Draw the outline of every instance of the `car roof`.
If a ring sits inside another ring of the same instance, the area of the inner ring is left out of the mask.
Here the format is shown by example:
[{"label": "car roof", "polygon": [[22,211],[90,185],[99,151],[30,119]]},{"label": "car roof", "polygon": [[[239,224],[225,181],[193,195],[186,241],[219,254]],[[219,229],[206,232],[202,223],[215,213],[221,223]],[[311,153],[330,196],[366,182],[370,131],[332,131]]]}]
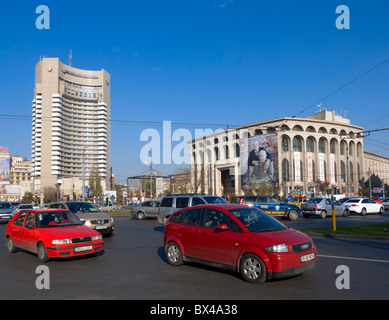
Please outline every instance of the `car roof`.
[{"label": "car roof", "polygon": [[[225,203],[227,204],[220,203],[218,204],[207,204],[197,205],[193,207],[187,207],[190,208],[222,208],[226,210],[229,210],[239,208],[253,208],[245,205],[233,204]],[[185,207],[184,209],[186,209]]]},{"label": "car roof", "polygon": [[70,212],[70,211],[66,209],[50,208],[43,208],[41,209],[23,209],[19,211],[22,212],[36,212],[34,213],[41,212],[52,212],[63,211]]}]

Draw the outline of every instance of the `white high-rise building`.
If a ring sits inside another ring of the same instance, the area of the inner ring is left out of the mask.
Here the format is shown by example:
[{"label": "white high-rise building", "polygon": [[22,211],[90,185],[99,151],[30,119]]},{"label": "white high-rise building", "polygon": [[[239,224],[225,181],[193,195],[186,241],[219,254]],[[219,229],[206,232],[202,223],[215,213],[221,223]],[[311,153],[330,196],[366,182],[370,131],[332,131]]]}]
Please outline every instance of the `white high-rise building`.
[{"label": "white high-rise building", "polygon": [[32,104],[33,121],[32,126],[32,158],[34,190],[42,199],[45,188],[57,186],[62,195],[81,194],[83,171],[85,176],[85,185],[88,185],[89,175],[94,167],[99,171],[103,190],[110,190],[110,74],[104,70],[96,71],[78,69],[61,63],[58,58],[44,58],[36,64],[34,98]]}]

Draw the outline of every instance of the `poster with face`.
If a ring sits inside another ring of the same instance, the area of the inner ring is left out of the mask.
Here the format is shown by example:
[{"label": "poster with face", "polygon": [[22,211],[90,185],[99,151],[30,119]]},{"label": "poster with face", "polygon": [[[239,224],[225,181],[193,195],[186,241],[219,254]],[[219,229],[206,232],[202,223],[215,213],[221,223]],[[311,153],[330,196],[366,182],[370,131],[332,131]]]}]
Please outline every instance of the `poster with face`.
[{"label": "poster with face", "polygon": [[248,183],[250,184],[254,182],[264,182],[267,184],[272,184],[278,181],[278,138],[277,133],[271,133],[253,137],[241,139],[241,143],[240,147],[241,153],[240,160],[241,172],[242,186]]},{"label": "poster with face", "polygon": [[10,176],[10,157],[0,156],[0,184],[2,185],[11,183],[9,182]]}]

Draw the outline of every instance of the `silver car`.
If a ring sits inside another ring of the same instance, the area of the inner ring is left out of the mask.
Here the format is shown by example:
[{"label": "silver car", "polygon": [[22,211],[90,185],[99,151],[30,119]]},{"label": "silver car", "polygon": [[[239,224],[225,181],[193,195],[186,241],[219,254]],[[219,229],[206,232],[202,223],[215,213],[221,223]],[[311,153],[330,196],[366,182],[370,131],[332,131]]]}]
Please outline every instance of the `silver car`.
[{"label": "silver car", "polygon": [[158,212],[158,222],[161,224],[166,225],[166,224],[172,213],[181,209],[182,208],[191,207],[191,206],[207,204],[223,204],[223,203],[227,204],[229,203],[222,198],[217,196],[204,195],[190,194],[180,194],[176,195],[172,195],[164,197],[161,202]]},{"label": "silver car", "polygon": [[384,206],[384,210],[389,210],[389,198],[386,198],[381,202],[378,203]]},{"label": "silver car", "polygon": [[[328,216],[332,216],[332,212],[331,199],[329,198],[312,198],[301,204],[301,207],[304,217],[307,218],[312,215],[320,216],[321,218],[325,218]],[[346,206],[341,204],[336,200],[334,198],[334,207],[336,216],[343,216],[343,217],[347,216],[349,212]]]},{"label": "silver car", "polygon": [[146,218],[158,217],[158,209],[160,205],[161,201],[159,200],[153,200],[151,201],[146,201],[136,205],[132,206],[131,213],[132,216],[136,217],[140,220],[142,220]]},{"label": "silver car", "polygon": [[14,210],[10,202],[6,201],[0,201],[0,222],[8,222],[12,217],[13,210]]}]

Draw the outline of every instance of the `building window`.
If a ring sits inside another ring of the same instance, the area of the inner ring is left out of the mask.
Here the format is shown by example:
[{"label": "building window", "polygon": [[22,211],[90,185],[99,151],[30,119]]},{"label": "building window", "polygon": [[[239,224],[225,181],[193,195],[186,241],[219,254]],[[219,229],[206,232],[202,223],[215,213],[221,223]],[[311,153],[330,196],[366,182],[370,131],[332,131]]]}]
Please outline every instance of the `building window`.
[{"label": "building window", "polygon": [[302,152],[302,142],[300,138],[298,137],[294,137],[293,140],[293,151],[298,152]]},{"label": "building window", "polygon": [[306,141],[306,151],[309,152],[314,152],[314,140],[310,137],[308,137]]},{"label": "building window", "polygon": [[354,175],[353,164],[350,160],[349,164],[350,172],[350,181],[353,182],[354,182]]},{"label": "building window", "polygon": [[319,142],[319,153],[325,153],[326,151],[325,145],[325,141],[322,139],[320,139]]},{"label": "building window", "polygon": [[290,180],[289,167],[289,161],[286,159],[285,158],[282,162],[282,181],[287,182],[291,181]]},{"label": "building window", "polygon": [[336,152],[335,153],[336,149],[336,145],[335,140],[331,140],[330,143],[330,152],[331,154],[335,154]]},{"label": "building window", "polygon": [[346,167],[344,161],[341,161],[341,182],[345,182],[346,180]]},{"label": "building window", "polygon": [[341,155],[345,155],[346,153],[347,144],[343,139],[340,143],[340,153]]},{"label": "building window", "polygon": [[281,145],[282,149],[282,152],[288,152],[289,150],[289,143],[288,138],[284,136],[282,139]]},{"label": "building window", "polygon": [[239,144],[236,143],[235,146],[235,153],[236,157],[240,157],[240,148]]},{"label": "building window", "polygon": [[215,149],[215,157],[216,161],[218,161],[220,157],[219,156],[219,148],[217,147],[215,147],[214,151]]}]

